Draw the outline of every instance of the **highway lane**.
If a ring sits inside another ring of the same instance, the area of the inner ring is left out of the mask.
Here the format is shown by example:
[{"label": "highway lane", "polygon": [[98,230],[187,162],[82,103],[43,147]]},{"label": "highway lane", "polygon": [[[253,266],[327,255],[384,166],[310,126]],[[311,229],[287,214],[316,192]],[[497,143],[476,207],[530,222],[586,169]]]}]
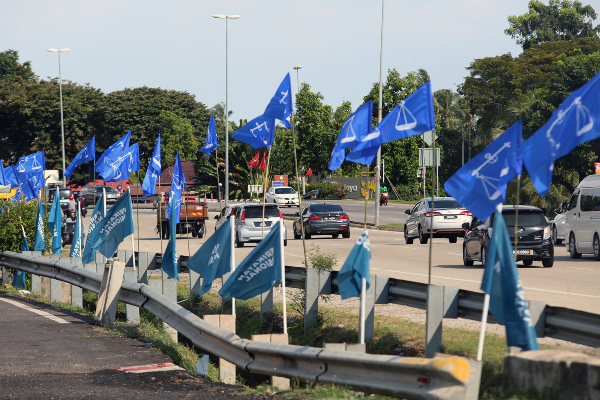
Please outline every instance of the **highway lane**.
[{"label": "highway lane", "polygon": [[[536,262],[530,267],[524,267],[521,263],[519,270],[527,299],[545,301],[550,305],[567,307],[595,313],[600,313],[600,292],[598,288],[600,280],[600,264],[591,257],[584,255],[579,261],[570,258],[563,245],[555,247],[555,267],[546,269],[541,266],[541,262]],[[386,275],[395,278],[427,283],[428,279],[428,245],[421,245],[416,241],[410,245],[405,244],[402,232],[370,230],[372,254],[371,267],[372,273]],[[433,239],[432,283],[438,285],[458,286],[467,290],[478,291],[483,273],[481,263],[476,262],[473,267],[464,267],[462,261],[462,243],[451,244],[445,239]],[[356,239],[363,230],[359,228],[351,228],[351,239],[334,239],[329,236],[315,236],[307,242],[307,250],[318,246],[321,252],[332,253],[337,257],[338,264],[335,269],[339,270],[352,248]],[[139,213],[140,219],[140,250],[161,253],[161,242],[155,230],[156,211],[140,209]],[[303,266],[303,251],[302,240],[294,240],[292,233],[292,221],[287,219],[285,223],[288,234],[288,245],[285,249],[285,265]],[[207,237],[201,239],[178,235],[177,252],[181,255],[195,254]],[[241,260],[254,248],[255,244],[250,244],[235,250],[236,259]],[[217,212],[211,212],[207,225],[209,235],[214,231],[214,216]],[[120,248],[131,249],[131,240],[127,238]],[[90,212],[83,222],[86,229],[89,223]],[[166,248],[167,241],[162,241],[162,249]],[[139,250],[135,233],[135,249]]]}]

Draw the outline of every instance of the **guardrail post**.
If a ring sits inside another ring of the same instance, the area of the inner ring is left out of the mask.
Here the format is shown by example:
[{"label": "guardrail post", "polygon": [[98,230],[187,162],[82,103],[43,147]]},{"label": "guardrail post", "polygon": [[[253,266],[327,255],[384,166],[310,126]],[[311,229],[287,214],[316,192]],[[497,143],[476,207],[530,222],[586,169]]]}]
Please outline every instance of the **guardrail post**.
[{"label": "guardrail post", "polygon": [[532,323],[534,327],[537,337],[545,337],[545,316],[546,302],[542,301],[527,301],[530,314],[532,319]]},{"label": "guardrail post", "polygon": [[[170,300],[177,304],[177,280],[171,278],[166,272],[162,271],[162,294]],[[165,323],[165,328],[171,337],[175,342],[178,342],[178,333],[176,329]]]},{"label": "guardrail post", "polygon": [[[61,302],[62,297],[61,294],[61,289],[62,285],[60,280],[57,280],[50,278],[50,300],[54,302]],[[50,254],[49,259],[54,260],[59,260],[60,258],[61,257],[55,255],[51,255]]]},{"label": "guardrail post", "polygon": [[426,338],[425,358],[433,358],[435,354],[441,351],[442,339],[442,322],[444,314],[444,287],[442,286],[428,285],[427,290]]},{"label": "guardrail post", "polygon": [[119,295],[123,279],[125,265],[126,264],[118,260],[110,259],[104,267],[103,275],[96,311],[95,320],[108,325],[114,325],[117,310]]},{"label": "guardrail post", "polygon": [[[60,298],[60,302],[65,303],[71,303],[72,299],[71,294],[71,286],[69,283],[65,282],[59,281],[61,286]],[[59,257],[59,260],[71,264],[71,257]]]},{"label": "guardrail post", "polygon": [[2,281],[3,285],[10,285],[12,282],[10,280],[9,274],[7,268],[3,267],[2,268]]},{"label": "guardrail post", "polygon": [[315,268],[306,268],[305,281],[305,304],[304,327],[304,331],[306,334],[318,320],[318,301],[319,295],[327,294],[331,294],[331,271]]},{"label": "guardrail post", "polygon": [[389,304],[389,275],[375,275],[375,281],[374,279],[375,287],[375,304]]},{"label": "guardrail post", "polygon": [[[288,334],[259,334],[257,335],[251,335],[251,339],[252,341],[272,343],[281,344],[289,344],[288,338]],[[281,390],[286,390],[290,388],[290,379],[274,376],[270,376],[271,386],[278,388]]]},{"label": "guardrail post", "polygon": [[[71,284],[71,304],[77,307],[83,308],[83,304],[82,293],[83,293],[82,288]],[[70,263],[75,266],[82,267],[82,261],[81,257],[71,257]]]},{"label": "guardrail post", "polygon": [[375,303],[376,283],[377,283],[375,275],[370,275],[370,279],[373,283],[366,292],[365,305],[365,315],[366,313],[365,322],[365,341],[373,340],[374,334],[374,309]]},{"label": "guardrail post", "polygon": [[459,292],[459,286],[443,286],[443,318],[458,318],[459,300],[458,294]]},{"label": "guardrail post", "polygon": [[273,300],[273,287],[271,287],[267,292],[263,293],[262,292],[260,297],[261,301],[261,321],[266,317],[264,316],[273,312],[274,303]]},{"label": "guardrail post", "polygon": [[[140,316],[139,307],[133,306],[134,305],[125,304],[126,310],[126,317],[128,323],[137,324],[140,322]],[[136,282],[136,271],[132,268],[125,267],[124,274],[124,280],[131,282]]]},{"label": "guardrail post", "polygon": [[138,279],[140,283],[148,283],[148,270],[156,270],[156,253],[146,252],[139,252],[138,255]]},{"label": "guardrail post", "polygon": [[[34,294],[41,294],[41,277],[32,273],[31,276],[32,280],[31,287],[31,292]],[[40,257],[41,255],[41,251],[23,251],[22,254],[31,256],[36,257]]]},{"label": "guardrail post", "polygon": [[346,343],[324,343],[322,347],[329,350],[338,351],[344,351],[362,353],[366,353],[366,343],[354,343],[350,344]]},{"label": "guardrail post", "polygon": [[[231,313],[232,309],[231,307],[232,303],[232,298],[230,297],[223,297],[222,300],[222,313],[224,314],[228,312]],[[222,284],[224,284],[229,278],[232,272],[228,272],[222,276]]]},{"label": "guardrail post", "polygon": [[[232,333],[236,334],[236,316],[234,315],[220,314],[215,315],[205,315],[203,319],[207,322],[213,325],[224,329]],[[219,357],[219,375],[222,382],[229,384],[235,384],[236,380],[236,366],[233,364]]]},{"label": "guardrail post", "polygon": [[191,269],[187,268],[189,269],[190,283],[190,302],[192,302],[195,298],[199,298],[200,296],[202,284],[202,280],[201,275]]},{"label": "guardrail post", "polygon": [[134,257],[134,252],[131,250],[117,250],[117,257],[118,259],[123,261],[126,265],[125,266],[126,268],[133,267],[133,261],[132,257]]}]

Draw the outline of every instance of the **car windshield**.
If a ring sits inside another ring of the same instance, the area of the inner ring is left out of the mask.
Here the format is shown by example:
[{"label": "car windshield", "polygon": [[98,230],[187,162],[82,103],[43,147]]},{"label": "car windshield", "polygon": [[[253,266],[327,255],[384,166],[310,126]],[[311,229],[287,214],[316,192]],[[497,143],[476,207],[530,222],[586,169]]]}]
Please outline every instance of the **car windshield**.
[{"label": "car windshield", "polygon": [[275,190],[275,194],[294,194],[296,193],[294,189],[290,188],[276,188]]},{"label": "car windshield", "polygon": [[[69,189],[63,189],[59,190],[59,199],[62,200],[67,199],[67,201],[72,194],[73,194],[71,190]],[[55,194],[56,190],[53,190],[49,192],[49,193],[52,198]]]},{"label": "car windshield", "polygon": [[[258,218],[262,218],[262,213],[263,207],[247,207],[243,210],[245,211],[244,217],[247,219]],[[279,212],[277,207],[273,207],[265,206],[265,218],[269,218],[273,217],[280,218]]]},{"label": "car windshield", "polygon": [[545,217],[543,213],[539,211],[531,211],[519,210],[517,219],[515,216],[515,212],[511,210],[509,211],[503,211],[502,214],[505,220],[506,226],[515,226],[515,218],[519,226],[546,226],[546,221]]},{"label": "car windshield", "polygon": [[[455,200],[446,199],[444,200],[435,200],[434,205],[435,209],[445,209],[464,208]],[[427,201],[427,209],[431,209],[431,201]]]},{"label": "car windshield", "polygon": [[342,207],[340,205],[336,204],[312,204],[310,207],[310,212],[336,212],[343,211]]},{"label": "car windshield", "polygon": [[116,191],[111,187],[97,187],[97,193],[100,193],[100,195],[103,191],[104,188],[107,194],[110,193],[116,193]]}]

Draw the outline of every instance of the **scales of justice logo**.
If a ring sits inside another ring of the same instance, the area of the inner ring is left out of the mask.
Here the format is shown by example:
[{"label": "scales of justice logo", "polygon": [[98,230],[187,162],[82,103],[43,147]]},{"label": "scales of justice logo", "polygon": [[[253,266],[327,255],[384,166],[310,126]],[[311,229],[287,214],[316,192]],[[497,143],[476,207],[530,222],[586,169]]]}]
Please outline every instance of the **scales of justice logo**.
[{"label": "scales of justice logo", "polygon": [[[397,107],[397,115],[395,125],[395,129],[400,132],[409,130],[415,128],[417,125],[417,120],[414,116],[412,112],[406,107],[405,101],[402,101]],[[380,136],[381,132],[377,127],[372,132],[365,136],[362,140],[363,142],[375,139]]]},{"label": "scales of justice logo", "polygon": [[255,127],[250,129],[250,133],[255,137],[260,140],[266,145],[268,145],[268,142],[266,136],[258,136],[253,132],[257,130],[262,133],[263,127],[269,135],[270,131],[268,128],[267,121],[265,121],[260,124],[257,122],[255,122],[256,126]]},{"label": "scales of justice logo", "polygon": [[500,172],[499,178],[495,178],[491,176],[485,176],[486,171],[480,172],[486,166],[495,164],[499,159],[499,154],[505,150],[511,148],[511,142],[509,141],[504,143],[501,147],[493,153],[485,153],[484,155],[485,161],[477,168],[472,171],[472,175],[479,179],[490,201],[491,200],[495,200],[502,194],[498,188],[498,183],[501,177],[507,175],[509,171],[508,160],[505,157],[505,165]]},{"label": "scales of justice logo", "polygon": [[[29,155],[20,160],[17,166],[17,170],[19,173],[23,173],[27,170],[37,170],[42,168],[42,167],[36,155]],[[27,165],[31,162],[32,165],[31,168],[27,168]]]}]

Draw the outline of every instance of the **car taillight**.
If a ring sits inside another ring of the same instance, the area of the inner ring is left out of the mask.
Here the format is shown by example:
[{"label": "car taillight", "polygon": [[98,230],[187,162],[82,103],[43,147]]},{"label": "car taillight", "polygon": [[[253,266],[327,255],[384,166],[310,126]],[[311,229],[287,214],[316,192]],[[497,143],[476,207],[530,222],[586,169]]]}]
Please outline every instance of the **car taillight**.
[{"label": "car taillight", "polygon": [[[425,212],[424,215],[426,217],[431,217],[432,213],[430,212]],[[443,215],[439,212],[433,212],[434,217],[435,216],[436,216],[440,215],[439,216]]]},{"label": "car taillight", "polygon": [[472,216],[472,213],[468,211],[464,211],[459,213],[461,214],[459,215]]},{"label": "car taillight", "polygon": [[241,221],[244,222],[245,222],[245,211],[246,210],[242,211],[241,217]]},{"label": "car taillight", "polygon": [[229,215],[231,216],[234,215],[234,210],[232,209]]},{"label": "car taillight", "polygon": [[313,215],[311,215],[310,217],[309,215],[309,220],[321,220],[321,217]]},{"label": "car taillight", "polygon": [[283,219],[283,216],[281,210],[277,210],[279,211],[280,218]]},{"label": "car taillight", "polygon": [[344,215],[341,215],[337,218],[342,219],[349,219],[349,216],[346,214],[342,214]]}]

